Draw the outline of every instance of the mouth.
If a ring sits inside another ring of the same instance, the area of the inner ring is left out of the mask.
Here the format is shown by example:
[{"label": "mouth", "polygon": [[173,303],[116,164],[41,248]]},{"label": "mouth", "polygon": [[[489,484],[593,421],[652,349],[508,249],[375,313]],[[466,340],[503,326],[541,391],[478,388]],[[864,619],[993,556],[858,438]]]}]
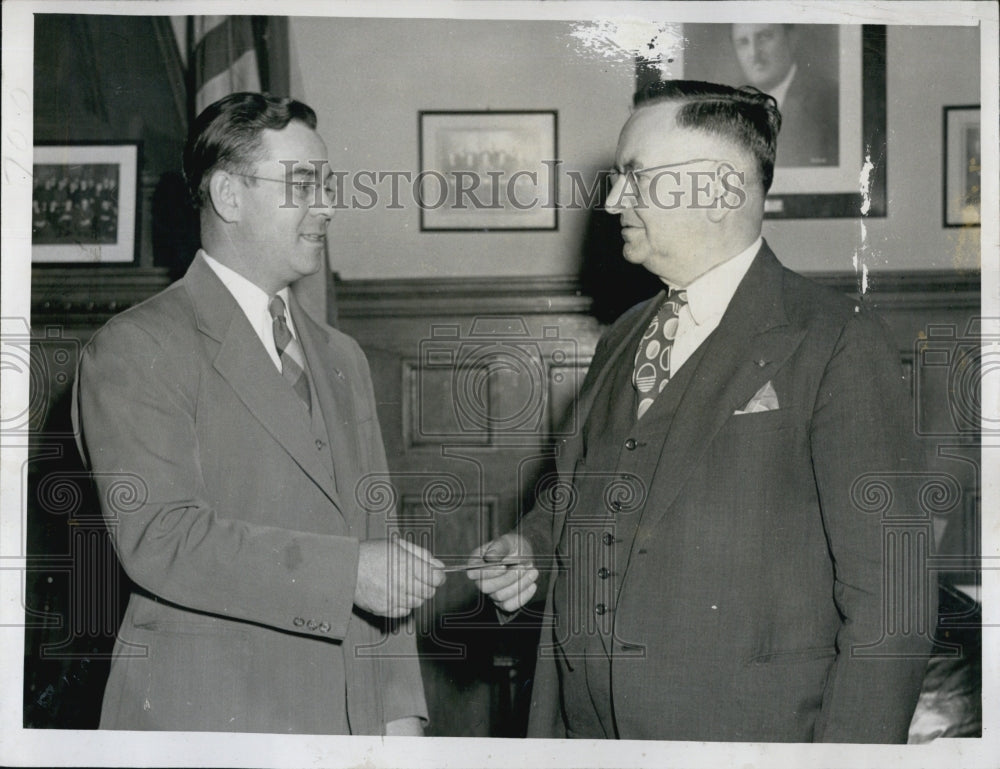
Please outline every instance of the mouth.
[{"label": "mouth", "polygon": [[316,234],[304,234],[300,235],[301,238],[315,245],[321,245],[325,243],[326,237],[325,233],[318,233]]}]

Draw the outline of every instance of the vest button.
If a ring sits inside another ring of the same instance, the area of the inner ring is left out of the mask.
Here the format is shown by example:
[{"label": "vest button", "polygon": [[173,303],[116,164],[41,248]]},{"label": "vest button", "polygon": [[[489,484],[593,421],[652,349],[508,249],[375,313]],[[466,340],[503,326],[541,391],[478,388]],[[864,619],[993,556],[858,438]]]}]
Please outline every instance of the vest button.
[{"label": "vest button", "polygon": [[624,444],[626,449],[630,451],[634,450],[637,446],[637,441],[633,438],[628,438]]},{"label": "vest button", "polygon": [[315,443],[316,447],[318,450],[322,450],[324,446],[324,442],[320,439],[316,439]]},{"label": "vest button", "polygon": [[608,610],[604,603],[600,603],[595,606],[595,613],[600,616],[605,614]]},{"label": "vest button", "polygon": [[616,541],[614,535],[607,531],[603,536],[602,540],[605,545],[609,546],[613,545]]},{"label": "vest button", "polygon": [[605,567],[601,567],[598,571],[597,574],[600,579],[607,579],[610,575],[610,571]]}]

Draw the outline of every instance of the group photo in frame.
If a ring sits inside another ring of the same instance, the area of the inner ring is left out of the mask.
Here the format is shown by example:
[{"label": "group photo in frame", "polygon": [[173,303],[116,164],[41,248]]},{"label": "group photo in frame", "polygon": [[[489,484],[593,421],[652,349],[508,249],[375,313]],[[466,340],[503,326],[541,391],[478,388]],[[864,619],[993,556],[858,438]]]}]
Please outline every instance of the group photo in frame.
[{"label": "group photo in frame", "polygon": [[94,143],[87,144],[39,145],[34,148],[32,190],[32,261],[36,263],[130,263],[135,260],[138,180],[140,149],[138,143]]},{"label": "group photo in frame", "polygon": [[557,113],[553,111],[422,111],[419,116],[420,226],[421,231],[502,230],[557,230],[557,195],[555,167],[557,148]]}]

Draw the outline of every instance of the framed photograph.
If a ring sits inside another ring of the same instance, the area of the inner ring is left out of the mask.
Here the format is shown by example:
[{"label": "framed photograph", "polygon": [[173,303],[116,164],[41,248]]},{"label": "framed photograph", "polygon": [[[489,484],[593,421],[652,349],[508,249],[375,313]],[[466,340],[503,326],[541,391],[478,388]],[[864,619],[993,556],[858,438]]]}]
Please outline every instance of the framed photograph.
[{"label": "framed photograph", "polygon": [[774,181],[764,208],[767,218],[818,218],[886,216],[886,172],[885,27],[872,25],[721,24],[699,23],[682,25],[683,48],[666,62],[640,61],[637,76],[639,89],[653,79],[668,77],[719,82],[735,86],[752,85],[776,97],[783,119],[778,141]]},{"label": "framed photograph", "polygon": [[36,263],[131,263],[135,261],[137,245],[138,180],[140,150],[138,143],[82,143],[78,144],[35,145],[33,157],[32,203],[32,261]]},{"label": "framed photograph", "polygon": [[557,230],[557,209],[557,111],[471,111],[467,112],[421,111],[419,115],[419,202],[421,231]]},{"label": "framed photograph", "polygon": [[967,106],[944,106],[943,133],[944,138],[943,159],[943,189],[944,227],[981,226],[981,161],[980,105]]}]

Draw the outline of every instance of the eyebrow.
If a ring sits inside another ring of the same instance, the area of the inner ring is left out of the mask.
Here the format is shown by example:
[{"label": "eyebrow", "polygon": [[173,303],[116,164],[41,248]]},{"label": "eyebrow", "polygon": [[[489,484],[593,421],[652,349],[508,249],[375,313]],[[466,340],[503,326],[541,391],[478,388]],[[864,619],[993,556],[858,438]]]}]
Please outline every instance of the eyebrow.
[{"label": "eyebrow", "polygon": [[[316,164],[310,161],[307,161],[292,168],[290,175],[294,178],[305,180],[314,180],[316,177]],[[326,168],[329,172],[323,176],[324,180],[333,174],[329,161],[324,161],[321,167]]]},{"label": "eyebrow", "polygon": [[641,167],[637,159],[633,157],[621,163],[616,162],[615,167],[622,171],[635,170]]}]

